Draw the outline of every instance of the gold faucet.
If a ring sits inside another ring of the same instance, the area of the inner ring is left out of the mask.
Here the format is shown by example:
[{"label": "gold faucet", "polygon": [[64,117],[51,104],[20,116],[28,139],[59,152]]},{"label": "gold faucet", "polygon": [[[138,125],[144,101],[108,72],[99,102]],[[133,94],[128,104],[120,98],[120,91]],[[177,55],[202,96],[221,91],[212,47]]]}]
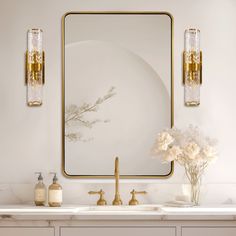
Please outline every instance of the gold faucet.
[{"label": "gold faucet", "polygon": [[107,205],[107,203],[105,199],[104,200],[104,196],[105,192],[101,189],[100,191],[89,191],[88,194],[99,194],[100,196],[99,200],[97,201],[97,205]]},{"label": "gold faucet", "polygon": [[136,194],[147,194],[147,192],[145,191],[135,191],[134,189],[130,192],[132,196],[132,197],[130,201],[129,200],[129,205],[138,205],[139,203],[139,202],[136,198]]},{"label": "gold faucet", "polygon": [[116,157],[115,162],[115,170],[114,174],[115,178],[115,197],[112,203],[114,205],[122,205],[122,201],[120,197],[119,190],[119,159],[120,158]]}]

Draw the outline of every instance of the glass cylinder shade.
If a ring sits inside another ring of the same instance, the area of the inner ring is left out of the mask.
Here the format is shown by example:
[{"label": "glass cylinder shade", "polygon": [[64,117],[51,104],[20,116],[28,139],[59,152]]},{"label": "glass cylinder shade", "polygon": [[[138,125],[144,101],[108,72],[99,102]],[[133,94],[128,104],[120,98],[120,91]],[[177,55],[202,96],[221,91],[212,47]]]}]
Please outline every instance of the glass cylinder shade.
[{"label": "glass cylinder shade", "polygon": [[29,30],[28,31],[28,39],[27,62],[27,104],[30,106],[40,106],[42,103],[43,84],[44,80],[44,55],[42,47],[42,39],[43,33],[41,29],[31,29]]},{"label": "glass cylinder shade", "polygon": [[200,31],[197,29],[188,29],[186,30],[185,31],[185,38],[184,53],[183,72],[184,84],[185,96],[184,94],[185,100],[185,105],[188,106],[198,106],[200,103],[200,96],[201,74],[201,61],[200,40]]}]

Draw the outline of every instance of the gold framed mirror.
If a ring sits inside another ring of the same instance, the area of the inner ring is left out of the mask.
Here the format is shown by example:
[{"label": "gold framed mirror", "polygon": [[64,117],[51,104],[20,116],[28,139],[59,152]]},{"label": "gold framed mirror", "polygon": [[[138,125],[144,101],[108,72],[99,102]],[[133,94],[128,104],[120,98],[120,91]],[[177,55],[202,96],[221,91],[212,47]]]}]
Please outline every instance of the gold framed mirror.
[{"label": "gold framed mirror", "polygon": [[106,11],[104,12],[70,12],[65,14],[62,19],[62,171],[67,178],[112,178],[114,173],[114,158],[119,155],[120,161],[120,170],[121,178],[167,178],[173,173],[174,163],[163,164],[158,160],[151,157],[150,150],[158,132],[174,125],[173,52],[173,18],[168,12],[130,12]]}]

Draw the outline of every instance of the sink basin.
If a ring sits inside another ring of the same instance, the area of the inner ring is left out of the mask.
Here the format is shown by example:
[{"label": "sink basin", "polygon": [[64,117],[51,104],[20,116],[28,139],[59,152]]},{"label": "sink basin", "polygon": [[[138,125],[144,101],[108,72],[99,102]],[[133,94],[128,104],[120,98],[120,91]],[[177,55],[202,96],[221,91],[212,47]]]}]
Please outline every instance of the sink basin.
[{"label": "sink basin", "polygon": [[125,205],[123,206],[95,206],[81,207],[78,209],[78,213],[80,211],[87,211],[92,212],[90,211],[99,212],[153,212],[160,211],[160,208],[157,206],[140,205],[134,206],[129,206]]}]

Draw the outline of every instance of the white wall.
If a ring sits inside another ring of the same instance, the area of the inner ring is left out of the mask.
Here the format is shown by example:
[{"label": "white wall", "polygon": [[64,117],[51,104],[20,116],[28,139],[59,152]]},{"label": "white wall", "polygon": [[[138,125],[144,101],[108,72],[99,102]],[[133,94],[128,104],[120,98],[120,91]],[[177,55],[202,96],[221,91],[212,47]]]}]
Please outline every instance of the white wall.
[{"label": "white wall", "polygon": [[[0,66],[1,70],[0,79],[0,105],[1,109],[0,124],[0,189],[0,202],[5,203],[28,202],[32,201],[32,184],[35,180],[34,171],[42,170],[48,179],[48,171],[55,170],[60,173],[61,167],[61,17],[66,11],[93,10],[145,10],[168,11],[174,16],[174,61],[175,93],[175,125],[181,128],[191,123],[198,125],[209,135],[219,140],[220,154],[219,160],[207,170],[205,177],[204,193],[203,202],[224,202],[231,198],[236,202],[236,174],[235,170],[236,162],[235,139],[234,134],[235,130],[236,109],[234,104],[236,83],[235,67],[236,61],[236,26],[236,0],[135,0],[69,0],[40,0],[0,0]],[[25,103],[26,89],[24,83],[24,55],[26,48],[26,31],[32,27],[41,27],[44,31],[44,46],[46,53],[46,84],[44,90],[44,105],[39,108],[28,108]],[[203,54],[203,83],[201,91],[201,104],[199,108],[188,108],[183,105],[182,69],[183,33],[185,28],[191,26],[201,28],[201,42]],[[147,183],[125,183],[121,185],[123,198],[127,199],[129,190],[134,187],[148,189],[149,195],[142,201],[151,202],[163,201],[170,198],[180,190],[180,184],[184,181],[183,170],[177,166],[173,177],[167,180],[160,180]],[[76,180],[69,180],[59,176],[65,190],[65,201],[83,203],[94,202],[94,198],[87,197],[87,190],[103,187],[106,191],[108,200],[113,198],[113,183],[83,183]]]}]

